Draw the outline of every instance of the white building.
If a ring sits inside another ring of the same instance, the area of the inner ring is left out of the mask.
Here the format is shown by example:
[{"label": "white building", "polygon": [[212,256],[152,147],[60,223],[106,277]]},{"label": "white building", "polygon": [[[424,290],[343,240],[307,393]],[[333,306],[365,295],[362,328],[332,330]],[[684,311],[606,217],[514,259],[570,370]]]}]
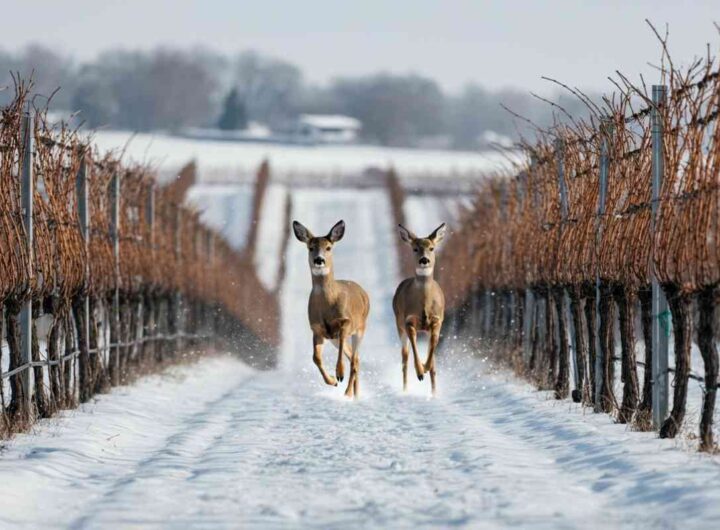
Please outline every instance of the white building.
[{"label": "white building", "polygon": [[357,140],[358,134],[362,127],[362,123],[358,120],[349,116],[339,115],[330,115],[304,114],[299,116],[296,128],[296,133],[301,141],[311,143],[351,143]]}]

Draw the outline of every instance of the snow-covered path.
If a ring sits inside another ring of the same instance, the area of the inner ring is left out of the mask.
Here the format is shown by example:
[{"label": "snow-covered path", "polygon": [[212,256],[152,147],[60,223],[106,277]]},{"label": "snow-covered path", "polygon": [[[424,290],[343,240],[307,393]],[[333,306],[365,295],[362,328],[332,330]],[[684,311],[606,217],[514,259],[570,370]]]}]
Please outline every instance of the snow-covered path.
[{"label": "snow-covered path", "polygon": [[[349,224],[345,239],[336,246],[336,276],[354,278],[370,292],[372,304],[370,328],[362,349],[361,398],[357,403],[341,398],[343,389],[324,386],[311,360],[311,340],[306,321],[306,303],[310,285],[304,246],[291,242],[284,296],[283,358],[277,372],[254,372],[232,358],[212,358],[118,390],[66,417],[39,425],[35,434],[19,436],[0,457],[0,527],[142,528],[363,528],[450,527],[589,528],[608,527],[657,528],[712,526],[720,520],[720,469],[715,458],[691,454],[649,434],[629,432],[603,415],[586,415],[568,402],[556,403],[505,374],[492,373],[478,357],[470,359],[461,352],[439,357],[439,398],[429,399],[429,382],[413,381],[408,395],[400,393],[399,347],[393,331],[390,302],[398,276],[386,199],[381,191],[304,191],[293,193],[294,216],[319,234],[342,217]],[[325,352],[328,366],[335,353]]]}]

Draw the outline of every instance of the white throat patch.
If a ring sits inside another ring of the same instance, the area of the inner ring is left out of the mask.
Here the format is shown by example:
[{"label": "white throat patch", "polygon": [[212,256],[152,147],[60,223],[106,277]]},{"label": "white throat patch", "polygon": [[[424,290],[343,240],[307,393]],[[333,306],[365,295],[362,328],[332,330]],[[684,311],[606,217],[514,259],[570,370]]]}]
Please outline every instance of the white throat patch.
[{"label": "white throat patch", "polygon": [[313,276],[324,276],[328,275],[329,271],[328,267],[322,266],[324,267],[311,267],[311,272]]},{"label": "white throat patch", "polygon": [[431,267],[416,267],[416,275],[421,276],[432,276],[433,272],[433,268]]}]

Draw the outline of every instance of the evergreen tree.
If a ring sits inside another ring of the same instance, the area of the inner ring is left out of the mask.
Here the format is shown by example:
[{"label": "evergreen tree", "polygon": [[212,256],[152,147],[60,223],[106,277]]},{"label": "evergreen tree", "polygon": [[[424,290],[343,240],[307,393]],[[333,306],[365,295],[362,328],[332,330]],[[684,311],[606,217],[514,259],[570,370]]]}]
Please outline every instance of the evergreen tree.
[{"label": "evergreen tree", "polygon": [[218,122],[218,127],[222,130],[234,130],[245,129],[247,126],[247,120],[246,111],[244,103],[240,98],[237,89],[233,87],[224,100],[223,110]]}]

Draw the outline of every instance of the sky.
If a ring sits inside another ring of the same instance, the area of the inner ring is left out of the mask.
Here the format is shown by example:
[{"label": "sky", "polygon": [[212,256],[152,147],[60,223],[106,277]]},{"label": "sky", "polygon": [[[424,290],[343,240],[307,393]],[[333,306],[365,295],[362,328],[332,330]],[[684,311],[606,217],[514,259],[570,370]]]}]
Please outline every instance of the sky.
[{"label": "sky", "polygon": [[301,67],[307,80],[323,84],[339,76],[352,76],[378,72],[417,73],[434,78],[447,90],[456,91],[469,81],[494,89],[509,87],[549,93],[554,88],[540,77],[549,76],[586,89],[612,91],[607,76],[618,70],[635,78],[642,72],[650,82],[658,75],[648,62],[658,63],[659,45],[644,20],[648,18],[660,28],[669,22],[671,51],[677,63],[686,63],[705,53],[707,42],[717,51],[720,37],[712,21],[720,22],[720,0],[636,0],[475,1],[465,0],[258,0],[253,2],[210,0],[0,0],[0,12],[15,23],[3,23],[0,47],[12,50],[37,41],[82,59],[93,59],[100,51],[110,48],[145,49],[159,46],[202,47],[230,53],[252,48],[290,61]]}]

